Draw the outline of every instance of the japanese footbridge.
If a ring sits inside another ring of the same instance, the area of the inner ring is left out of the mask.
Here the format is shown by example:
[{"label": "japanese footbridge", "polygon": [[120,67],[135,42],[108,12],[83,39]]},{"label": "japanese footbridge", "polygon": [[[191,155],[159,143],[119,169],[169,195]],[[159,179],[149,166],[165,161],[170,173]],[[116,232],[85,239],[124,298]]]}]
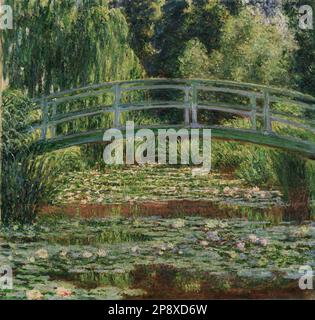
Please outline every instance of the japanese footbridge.
[{"label": "japanese footbridge", "polygon": [[[102,142],[105,129],[110,128],[123,128],[127,119],[132,119],[131,115],[135,113],[156,112],[154,124],[139,121],[139,128],[161,129],[172,128],[211,128],[213,138],[251,143],[297,152],[304,157],[315,159],[315,98],[298,92],[252,84],[227,81],[209,80],[149,79],[143,80],[125,81],[99,84],[56,93],[34,100],[36,110],[39,116],[36,122],[32,124],[30,130],[36,138],[36,144],[44,146],[44,150],[54,150],[84,144]],[[165,122],[157,123],[169,110],[173,110],[175,123]],[[212,115],[221,114],[221,119]],[[223,120],[228,116],[230,121]],[[233,120],[241,117],[241,121]]]}]

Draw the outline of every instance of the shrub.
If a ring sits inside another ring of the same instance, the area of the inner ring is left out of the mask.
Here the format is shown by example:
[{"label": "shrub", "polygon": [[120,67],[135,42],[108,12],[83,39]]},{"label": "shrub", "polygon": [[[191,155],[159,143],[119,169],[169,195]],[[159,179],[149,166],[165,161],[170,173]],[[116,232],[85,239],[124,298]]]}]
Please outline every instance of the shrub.
[{"label": "shrub", "polygon": [[227,172],[231,172],[236,170],[247,157],[248,152],[247,147],[236,142],[229,142],[213,141],[212,146],[212,158],[213,168],[217,170],[221,170]]},{"label": "shrub", "polygon": [[257,13],[253,14],[249,10],[245,8],[236,16],[230,16],[223,28],[222,36],[218,50],[213,51],[210,60],[211,61],[210,70],[215,78],[229,79],[237,81],[271,84],[288,85],[290,81],[288,73],[289,66],[292,59],[292,54],[296,48],[296,45],[292,35],[288,31],[284,32],[279,26],[272,24],[266,24],[262,15]]},{"label": "shrub", "polygon": [[54,167],[56,171],[65,173],[71,171],[82,171],[86,168],[86,164],[85,157],[82,153],[80,147],[71,147],[66,149],[54,151],[46,154],[40,157],[38,157],[48,165],[46,166]]},{"label": "shrub", "polygon": [[275,181],[275,177],[271,161],[270,154],[266,149],[259,147],[251,147],[252,152],[249,153],[236,171],[236,175],[240,178],[245,180],[245,182],[252,186],[265,185],[273,185]]},{"label": "shrub", "polygon": [[28,223],[34,220],[40,204],[52,194],[53,190],[53,179],[57,172],[50,167],[42,158],[36,158],[36,150],[29,148],[33,137],[25,132],[34,115],[32,103],[19,92],[8,90],[3,93],[3,115],[2,150],[1,191],[1,210],[2,214],[1,218],[4,223],[17,222],[24,223]]},{"label": "shrub", "polygon": [[284,152],[274,151],[272,155],[274,169],[278,180],[285,198],[288,202],[288,206],[286,210],[286,218],[290,220],[296,220],[301,221],[310,217],[310,197],[311,189],[309,181],[307,166],[307,161],[304,159],[294,154]]},{"label": "shrub", "polygon": [[309,184],[310,189],[311,207],[311,214],[313,218],[315,215],[315,161],[308,161],[307,164],[307,173]]},{"label": "shrub", "polygon": [[53,193],[55,187],[54,183],[54,179],[56,172],[50,167],[46,166],[44,161],[34,161],[34,155],[30,154],[28,157],[18,158],[9,162],[5,162],[2,169],[2,214],[3,212],[2,220],[6,225],[12,222],[25,223],[29,223],[34,221],[40,205],[46,200],[49,200],[49,196]]}]

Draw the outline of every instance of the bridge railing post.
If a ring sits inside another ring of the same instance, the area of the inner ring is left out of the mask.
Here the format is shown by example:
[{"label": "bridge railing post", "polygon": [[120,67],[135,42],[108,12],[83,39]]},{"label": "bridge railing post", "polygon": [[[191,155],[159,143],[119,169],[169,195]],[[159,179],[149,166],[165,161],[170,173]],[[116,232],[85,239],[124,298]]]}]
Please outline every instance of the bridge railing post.
[{"label": "bridge railing post", "polygon": [[270,113],[270,96],[269,92],[265,90],[263,94],[264,98],[263,114],[264,120],[264,132],[267,133],[271,133],[272,131],[272,125]]},{"label": "bridge railing post", "polygon": [[[53,125],[51,128],[51,138],[55,138],[56,134],[56,125]],[[52,111],[52,117],[54,118],[56,115],[57,109],[57,105],[55,104],[53,104]]]},{"label": "bridge railing post", "polygon": [[257,130],[257,100],[256,95],[252,95],[250,98],[250,102],[252,110],[251,113],[251,120],[252,128],[253,130]]},{"label": "bridge railing post", "polygon": [[115,93],[114,100],[114,126],[115,128],[119,128],[121,123],[120,122],[120,107],[121,93],[121,89],[119,84],[116,84],[114,87],[114,95]]},{"label": "bridge railing post", "polygon": [[197,113],[198,101],[198,94],[197,85],[198,84],[194,83],[192,85],[192,107],[191,105],[192,113],[192,127],[197,127],[198,125],[198,117]]},{"label": "bridge railing post", "polygon": [[185,90],[184,111],[184,122],[185,126],[189,126],[190,124],[190,92],[191,88],[190,87],[186,87]]},{"label": "bridge railing post", "polygon": [[48,105],[46,101],[44,101],[42,109],[42,122],[41,137],[44,141],[46,139],[47,133],[48,114]]}]

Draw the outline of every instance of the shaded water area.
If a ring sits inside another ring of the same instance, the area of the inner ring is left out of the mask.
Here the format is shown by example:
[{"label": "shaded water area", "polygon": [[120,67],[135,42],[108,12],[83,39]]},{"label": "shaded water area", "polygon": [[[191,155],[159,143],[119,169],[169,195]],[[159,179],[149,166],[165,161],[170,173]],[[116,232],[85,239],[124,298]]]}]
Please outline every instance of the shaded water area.
[{"label": "shaded water area", "polygon": [[41,217],[35,225],[24,227],[17,226],[2,229],[0,247],[0,264],[13,266],[14,284],[13,290],[0,290],[0,299],[24,299],[29,298],[52,299],[143,299],[163,298],[204,299],[210,298],[223,299],[231,298],[242,299],[266,298],[279,299],[315,299],[314,290],[299,290],[300,267],[306,265],[315,268],[315,223],[310,221],[299,225],[280,221],[264,220],[259,215],[257,219],[245,218],[218,219],[199,215],[174,217],[148,216],[133,216],[127,217],[116,215],[106,217],[85,219],[63,215],[50,215]]}]

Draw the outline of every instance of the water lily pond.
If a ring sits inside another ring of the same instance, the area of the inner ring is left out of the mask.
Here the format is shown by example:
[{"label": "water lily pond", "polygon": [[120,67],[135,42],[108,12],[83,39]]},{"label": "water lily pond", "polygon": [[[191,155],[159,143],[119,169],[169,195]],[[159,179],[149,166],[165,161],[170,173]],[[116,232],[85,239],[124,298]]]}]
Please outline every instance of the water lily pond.
[{"label": "water lily pond", "polygon": [[2,229],[0,241],[0,265],[10,265],[13,269],[13,290],[0,290],[0,299],[107,299],[188,298],[193,299],[216,298],[300,298],[315,299],[314,290],[300,290],[298,284],[300,266],[307,265],[315,267],[315,222],[309,222],[299,225],[284,222],[275,224],[265,221],[252,221],[235,218],[227,220],[212,219],[198,216],[185,216],[181,218],[163,218],[158,216],[144,217],[111,217],[84,219],[56,215],[41,217],[35,225],[22,227],[16,226]]},{"label": "water lily pond", "polygon": [[53,199],[53,204],[69,204],[73,203],[83,205],[92,203],[97,204],[123,203],[127,201],[162,201],[190,199],[193,200],[206,200],[215,203],[222,202],[239,205],[248,204],[255,207],[283,206],[283,202],[281,197],[281,193],[277,190],[271,190],[261,189],[257,187],[249,187],[242,180],[230,175],[214,172],[208,175],[192,176],[192,168],[187,166],[173,167],[154,165],[147,165],[145,166],[128,166],[121,168],[108,168],[105,170],[88,170],[80,172],[76,171],[70,172],[60,175],[60,188],[57,190],[55,199]]}]

